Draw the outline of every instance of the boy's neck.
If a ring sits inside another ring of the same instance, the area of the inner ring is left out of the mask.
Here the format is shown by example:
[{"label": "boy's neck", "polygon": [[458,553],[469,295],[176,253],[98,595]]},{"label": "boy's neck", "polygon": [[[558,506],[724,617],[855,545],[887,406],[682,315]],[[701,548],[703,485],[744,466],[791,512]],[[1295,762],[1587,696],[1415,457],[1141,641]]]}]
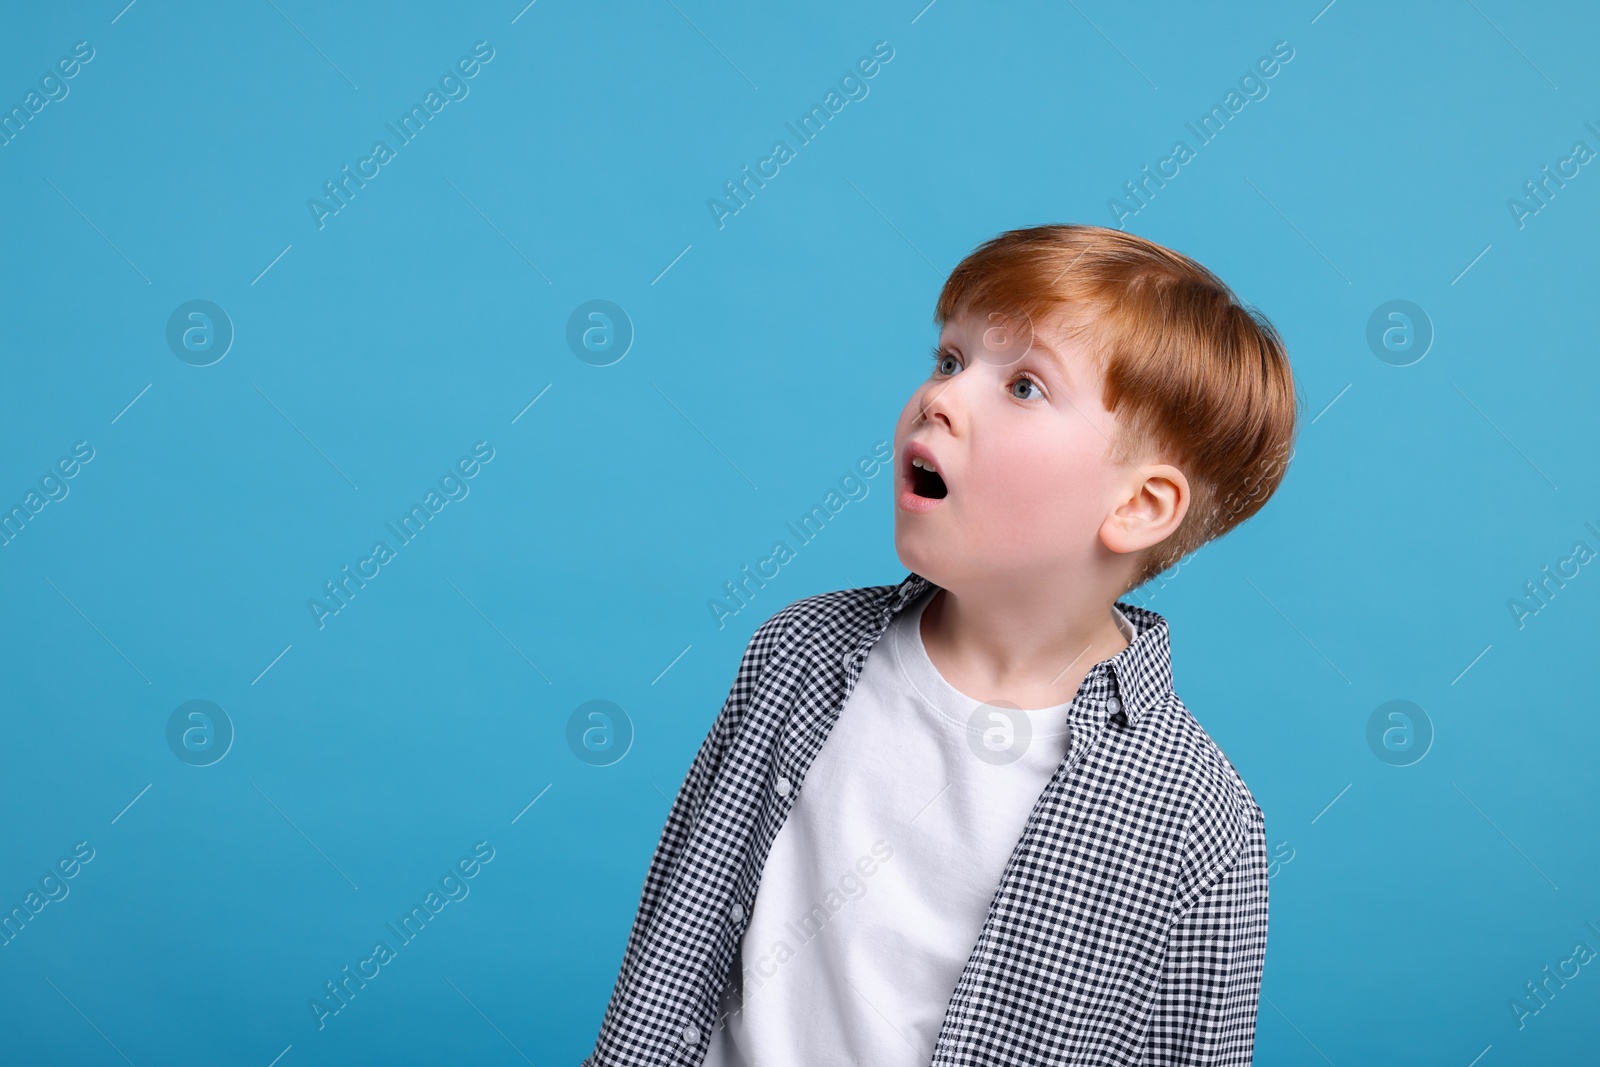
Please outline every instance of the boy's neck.
[{"label": "boy's neck", "polygon": [[979,701],[1003,700],[1026,710],[1050,707],[1072,701],[1087,673],[1099,662],[1113,656],[1129,645],[1112,613],[1112,602],[1080,601],[1053,595],[1036,585],[1024,593],[1006,589],[990,596],[960,595],[941,587],[925,608],[921,620],[921,637],[930,660],[949,684],[964,695]]}]

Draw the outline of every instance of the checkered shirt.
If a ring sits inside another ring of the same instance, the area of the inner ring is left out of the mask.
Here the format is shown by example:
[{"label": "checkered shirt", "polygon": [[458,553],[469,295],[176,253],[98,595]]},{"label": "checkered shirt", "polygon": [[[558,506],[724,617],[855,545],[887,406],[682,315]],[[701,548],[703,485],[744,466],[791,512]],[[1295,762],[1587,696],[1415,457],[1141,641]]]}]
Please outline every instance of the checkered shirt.
[{"label": "checkered shirt", "polygon": [[[1268,874],[1263,813],[1234,768],[1173,690],[1167,620],[1153,611],[1117,602],[1138,633],[1131,645],[1090,669],[1069,709],[1071,746],[1028,815],[944,1014],[931,1065],[1229,1065],[1251,1063],[1267,928]],[[725,704],[692,761],[651,859],[615,985],[593,1050],[580,1067],[701,1064],[717,1019],[718,1000],[751,913],[769,847],[804,788],[806,773],[852,692],[868,653],[900,611],[933,585],[913,572],[898,584],[843,590],[799,599],[762,624],[750,640]]]}]

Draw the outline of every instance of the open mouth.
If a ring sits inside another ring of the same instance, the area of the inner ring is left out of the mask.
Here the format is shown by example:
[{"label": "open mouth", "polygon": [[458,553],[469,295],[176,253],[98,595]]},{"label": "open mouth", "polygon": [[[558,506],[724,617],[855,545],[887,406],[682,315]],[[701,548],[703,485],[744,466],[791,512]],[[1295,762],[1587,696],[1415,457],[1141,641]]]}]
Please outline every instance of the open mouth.
[{"label": "open mouth", "polygon": [[921,458],[913,458],[911,462],[911,491],[918,496],[933,499],[941,499],[947,496],[948,491],[945,481],[939,473],[925,464]]}]

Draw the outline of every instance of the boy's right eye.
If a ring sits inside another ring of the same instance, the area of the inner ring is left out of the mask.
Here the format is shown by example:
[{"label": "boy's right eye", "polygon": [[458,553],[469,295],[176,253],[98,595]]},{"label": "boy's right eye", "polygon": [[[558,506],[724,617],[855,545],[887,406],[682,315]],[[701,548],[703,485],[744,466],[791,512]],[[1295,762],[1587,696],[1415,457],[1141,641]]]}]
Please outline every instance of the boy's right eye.
[{"label": "boy's right eye", "polygon": [[[931,353],[935,374],[953,374],[960,365],[959,359],[949,350],[935,345]],[[954,363],[954,368],[944,369],[944,364],[947,359]]]}]

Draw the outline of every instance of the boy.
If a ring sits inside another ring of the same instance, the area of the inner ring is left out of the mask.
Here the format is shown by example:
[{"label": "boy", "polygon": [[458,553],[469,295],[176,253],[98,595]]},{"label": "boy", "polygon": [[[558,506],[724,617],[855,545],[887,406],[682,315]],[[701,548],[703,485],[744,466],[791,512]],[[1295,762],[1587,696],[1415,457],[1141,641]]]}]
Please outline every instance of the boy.
[{"label": "boy", "polygon": [[660,838],[589,1067],[704,1063],[711,1067],[970,1064],[1248,1064],[1251,1060],[1267,925],[1267,862],[1262,812],[1236,771],[1174,693],[1166,619],[1118,598],[1256,512],[1281,482],[1298,421],[1293,379],[1279,335],[1201,265],[1145,239],[1099,227],[1057,225],[1007,232],[980,246],[951,273],[936,304],[941,333],[930,376],[913,394],[895,427],[895,548],[911,574],[898,584],[836,591],[795,601],[761,626],[750,641],[725,704],[693,761]]}]

